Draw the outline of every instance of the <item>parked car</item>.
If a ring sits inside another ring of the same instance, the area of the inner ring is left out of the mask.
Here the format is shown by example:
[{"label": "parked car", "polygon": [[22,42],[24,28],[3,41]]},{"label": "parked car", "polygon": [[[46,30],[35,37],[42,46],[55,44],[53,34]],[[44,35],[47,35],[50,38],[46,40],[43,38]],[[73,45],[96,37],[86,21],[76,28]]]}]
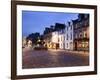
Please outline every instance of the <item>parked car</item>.
[{"label": "parked car", "polygon": [[37,46],[36,47],[35,45],[34,50],[47,50],[47,47],[45,47],[41,45]]}]

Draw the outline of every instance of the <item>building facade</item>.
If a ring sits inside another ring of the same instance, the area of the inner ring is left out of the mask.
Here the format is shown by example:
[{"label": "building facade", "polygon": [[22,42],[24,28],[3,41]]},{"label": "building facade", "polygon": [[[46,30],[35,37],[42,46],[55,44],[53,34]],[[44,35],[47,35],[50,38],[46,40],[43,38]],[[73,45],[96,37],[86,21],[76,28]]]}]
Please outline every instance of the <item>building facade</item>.
[{"label": "building facade", "polygon": [[53,29],[52,27],[52,30],[49,30],[51,31],[45,34],[44,35],[45,45],[46,45],[48,49],[65,49],[65,45],[64,36],[65,32],[64,34],[65,28],[66,27],[65,24],[56,23]]},{"label": "building facade", "polygon": [[69,50],[73,50],[73,24],[71,20],[70,23],[69,21],[66,25],[65,32],[65,49]]},{"label": "building facade", "polygon": [[22,42],[22,48],[25,48],[27,46],[27,42],[26,37],[23,37]]},{"label": "building facade", "polygon": [[78,14],[78,18],[75,20],[71,20],[73,21],[68,22],[65,24],[56,23],[55,26],[51,27],[53,28],[51,29],[48,28],[47,32],[49,32],[44,35],[45,44],[47,47],[48,48],[53,49],[57,49],[72,50],[84,51],[83,50],[89,51],[89,14]]},{"label": "building facade", "polygon": [[48,47],[46,48],[51,49],[52,47],[51,43],[52,33],[47,33],[49,34],[45,34],[44,37],[44,43],[45,41],[44,47]]},{"label": "building facade", "polygon": [[77,19],[73,21],[74,25],[73,23],[74,27],[74,50],[79,50],[83,51],[84,50],[89,51],[89,14],[79,14],[78,19]]},{"label": "building facade", "polygon": [[53,50],[54,49],[58,49],[59,47],[59,32],[58,31],[54,31],[53,33],[52,31],[52,36],[51,41]]},{"label": "building facade", "polygon": [[59,49],[65,49],[65,29],[63,29],[59,31]]}]

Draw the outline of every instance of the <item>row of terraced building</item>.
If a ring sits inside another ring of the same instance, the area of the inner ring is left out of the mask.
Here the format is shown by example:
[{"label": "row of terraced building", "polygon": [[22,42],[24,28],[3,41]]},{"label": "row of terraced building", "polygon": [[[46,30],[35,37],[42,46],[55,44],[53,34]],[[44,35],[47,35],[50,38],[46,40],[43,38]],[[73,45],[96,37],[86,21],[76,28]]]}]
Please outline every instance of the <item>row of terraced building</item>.
[{"label": "row of terraced building", "polygon": [[64,23],[66,24],[57,23],[53,26],[52,26],[49,28],[45,28],[44,32],[43,37],[45,44],[43,45],[50,49],[57,49],[72,50],[84,50],[89,51],[89,14],[79,14],[77,19],[76,20],[72,20],[69,22]]}]

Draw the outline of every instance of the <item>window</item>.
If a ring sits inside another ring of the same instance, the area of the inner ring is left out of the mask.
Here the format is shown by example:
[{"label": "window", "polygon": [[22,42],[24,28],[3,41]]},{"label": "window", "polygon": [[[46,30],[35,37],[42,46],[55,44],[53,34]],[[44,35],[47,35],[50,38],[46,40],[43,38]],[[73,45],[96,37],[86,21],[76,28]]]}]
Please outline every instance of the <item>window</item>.
[{"label": "window", "polygon": [[80,33],[79,36],[79,38],[82,38],[82,33]]},{"label": "window", "polygon": [[85,33],[85,37],[87,37],[87,33]]},{"label": "window", "polygon": [[67,27],[67,32],[68,30],[68,25]]},{"label": "window", "polygon": [[63,40],[65,40],[65,35],[64,38]]},{"label": "window", "polygon": [[72,47],[72,42],[70,42],[70,47]]},{"label": "window", "polygon": [[60,36],[60,40],[61,42],[61,38]]},{"label": "window", "polygon": [[68,49],[68,43],[66,44],[67,46]]},{"label": "window", "polygon": [[63,48],[63,43],[61,43],[61,48]]},{"label": "window", "polygon": [[70,40],[72,40],[72,33],[70,33]]},{"label": "window", "polygon": [[68,42],[67,44],[67,49],[68,47]]},{"label": "window", "polygon": [[70,27],[71,31],[72,29],[72,24]]},{"label": "window", "polygon": [[84,33],[84,37],[86,38],[87,37],[87,33],[85,31]]},{"label": "window", "polygon": [[75,24],[75,30],[77,28],[77,24]]},{"label": "window", "polygon": [[58,39],[58,43],[60,41],[59,37]]},{"label": "window", "polygon": [[63,36],[61,36],[61,41],[63,41]]},{"label": "window", "polygon": [[77,38],[77,33],[75,33],[75,38]]},{"label": "window", "polygon": [[81,28],[83,23],[84,22],[80,22],[79,26],[80,25]]},{"label": "window", "polygon": [[66,39],[67,41],[68,39],[68,33]]}]

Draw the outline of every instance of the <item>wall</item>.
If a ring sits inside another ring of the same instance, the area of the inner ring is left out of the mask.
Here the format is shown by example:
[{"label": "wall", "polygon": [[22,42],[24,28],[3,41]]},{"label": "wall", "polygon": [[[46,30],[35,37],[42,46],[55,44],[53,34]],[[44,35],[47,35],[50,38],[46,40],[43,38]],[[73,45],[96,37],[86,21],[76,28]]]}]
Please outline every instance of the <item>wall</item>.
[{"label": "wall", "polygon": [[[11,59],[11,50],[10,52],[11,48],[10,49],[11,45],[11,41],[10,43],[11,37],[11,28],[10,30],[11,26],[11,15],[10,11],[11,13],[10,9],[11,5],[10,7],[10,0],[0,0],[0,80],[10,80],[10,75]],[[100,54],[99,53],[100,53],[100,49],[98,49],[98,71],[98,75],[89,75],[85,76],[87,75],[81,76],[74,76],[66,77],[50,78],[34,79],[30,79],[33,80],[100,80],[100,57],[99,59]],[[52,2],[67,3],[76,3],[85,4],[89,4],[98,5],[98,24],[100,21],[100,16],[99,18],[100,14],[100,1],[98,0],[35,0],[38,1],[45,1]],[[98,36],[98,42],[99,40],[98,44],[98,48],[100,47],[100,36]],[[100,27],[98,27],[98,34],[100,34]],[[97,25],[100,26],[100,24]]]}]

